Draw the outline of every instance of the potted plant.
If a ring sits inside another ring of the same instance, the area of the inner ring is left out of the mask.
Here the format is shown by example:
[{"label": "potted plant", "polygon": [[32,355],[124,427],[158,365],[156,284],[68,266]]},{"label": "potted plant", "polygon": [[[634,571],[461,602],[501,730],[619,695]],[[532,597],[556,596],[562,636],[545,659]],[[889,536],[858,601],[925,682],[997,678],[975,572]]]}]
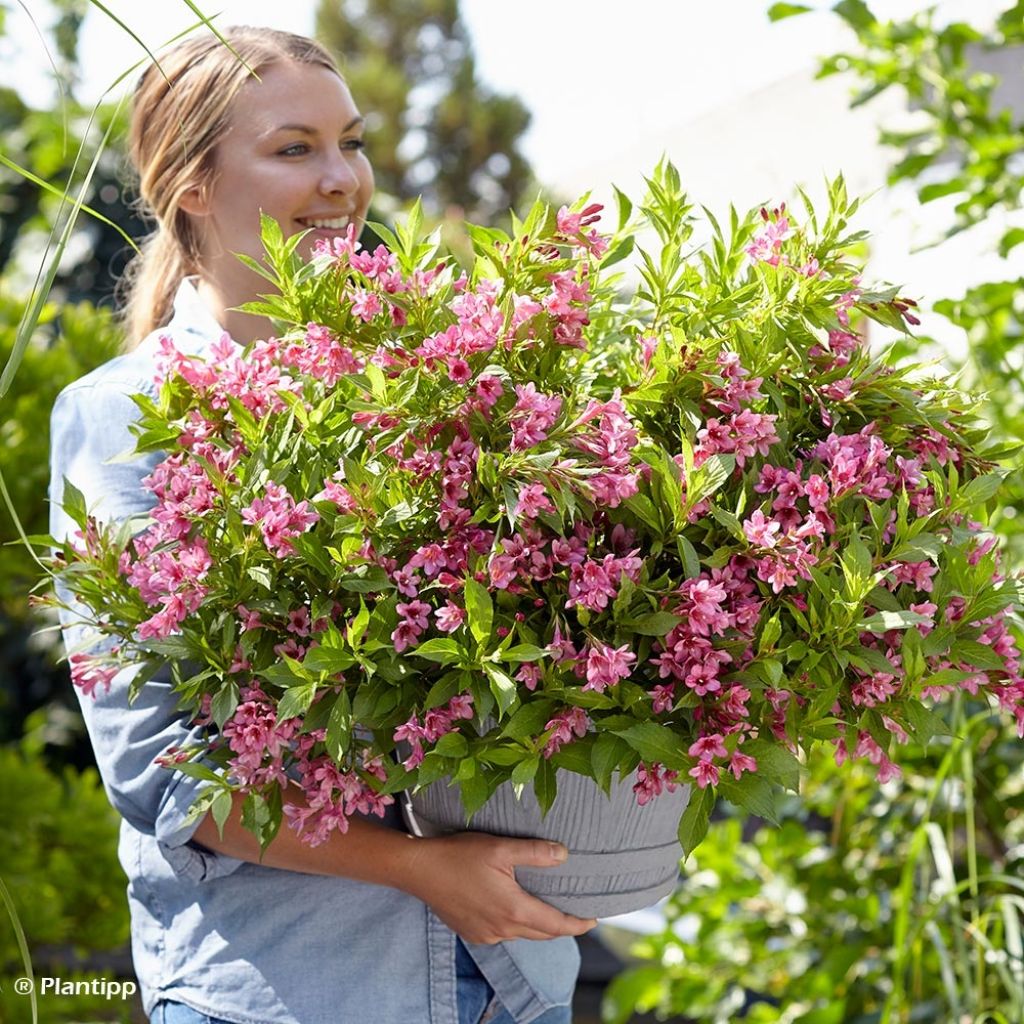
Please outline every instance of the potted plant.
[{"label": "potted plant", "polygon": [[[509,233],[469,226],[477,258],[465,271],[439,256],[438,236],[424,236],[418,209],[371,254],[349,234],[304,264],[272,221],[263,226],[272,294],[246,308],[278,323],[279,335],[241,350],[225,337],[206,362],[165,347],[160,400],[140,399],[139,450],[168,453],[148,482],[157,501],[148,521],[121,526],[96,523],[72,487],[64,499],[82,532],[61,544],[55,569],[117,651],[73,656],[77,684],[100,686],[124,663],[171,661],[182,706],[208,730],[204,745],[167,755],[169,767],[209,779],[194,812],[226,816],[233,789],[247,792],[247,820],[266,846],[285,817],[310,843],[410,792],[410,822],[424,830],[464,826],[553,835],[571,847],[566,868],[520,879],[540,896],[586,917],[649,904],[674,884],[679,851],[698,844],[717,796],[771,820],[778,790],[798,788],[800,750],[817,741],[876,764],[880,781],[896,777],[895,746],[942,727],[930,704],[959,688],[985,693],[1024,725],[1024,685],[1009,617],[1018,597],[981,522],[999,487],[998,458],[967,397],[941,378],[870,352],[860,328],[868,320],[900,330],[915,318],[894,289],[867,290],[848,254],[852,213],[841,179],[830,185],[828,214],[801,225],[783,208],[733,218],[727,235],[709,214],[711,242],[693,246],[694,221],[673,166],[659,166],[639,212],[619,193],[619,227],[609,239],[593,227],[600,209],[582,202],[556,212],[539,203]],[[659,240],[639,258],[639,285],[614,276],[644,226]],[[306,805],[282,807],[281,785],[300,785]]]}]

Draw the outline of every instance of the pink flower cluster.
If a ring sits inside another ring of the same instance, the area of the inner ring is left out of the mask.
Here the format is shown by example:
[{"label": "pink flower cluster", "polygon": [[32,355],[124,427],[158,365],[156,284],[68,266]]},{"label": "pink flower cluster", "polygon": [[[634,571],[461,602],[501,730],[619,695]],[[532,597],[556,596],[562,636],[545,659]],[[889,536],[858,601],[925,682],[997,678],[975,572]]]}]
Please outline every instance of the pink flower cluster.
[{"label": "pink flower cluster", "polygon": [[291,540],[304,533],[318,521],[319,515],[306,500],[297,502],[283,485],[268,481],[265,488],[266,497],[254,499],[250,505],[241,510],[241,517],[246,524],[259,526],[260,532],[268,549],[280,559],[295,553]]},{"label": "pink flower cluster", "polygon": [[308,845],[315,847],[328,840],[334,830],[343,834],[348,830],[348,819],[354,814],[384,816],[387,807],[395,802],[392,795],[379,795],[363,774],[383,782],[388,776],[379,757],[362,758],[362,772],[341,768],[325,754],[310,756],[315,746],[326,738],[324,729],[298,736],[295,746],[303,802],[285,802],[283,813],[289,824]]},{"label": "pink flower cluster", "polygon": [[242,689],[240,702],[232,715],[224,724],[222,732],[233,755],[228,763],[231,775],[244,791],[274,782],[287,786],[287,779],[283,758],[302,725],[301,717],[279,721],[276,706],[256,682]]},{"label": "pink flower cluster", "polygon": [[661,764],[656,762],[648,764],[641,762],[636,771],[636,779],[633,788],[638,804],[642,807],[665,791],[672,793],[676,791],[678,775],[676,771],[664,768]]},{"label": "pink flower cluster", "polygon": [[581,738],[586,735],[591,725],[589,717],[583,709],[574,706],[556,714],[545,726],[545,733],[551,732],[543,751],[543,756],[548,759],[555,754],[564,744],[569,743],[575,738]]},{"label": "pink flower cluster", "polygon": [[424,756],[423,743],[435,743],[443,736],[453,731],[458,720],[472,720],[474,716],[472,695],[467,692],[456,695],[450,699],[446,707],[433,708],[425,712],[421,723],[419,716],[415,715],[396,729],[393,736],[395,743],[407,743],[411,751],[403,762],[403,766],[410,771],[422,763]]}]

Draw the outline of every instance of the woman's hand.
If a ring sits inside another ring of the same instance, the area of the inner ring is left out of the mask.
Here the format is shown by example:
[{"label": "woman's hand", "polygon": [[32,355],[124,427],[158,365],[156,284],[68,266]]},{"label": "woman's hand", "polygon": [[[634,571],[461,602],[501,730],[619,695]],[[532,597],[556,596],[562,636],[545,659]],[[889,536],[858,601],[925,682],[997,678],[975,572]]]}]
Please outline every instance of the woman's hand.
[{"label": "woman's hand", "polygon": [[563,913],[524,891],[515,880],[513,866],[554,867],[565,860],[567,852],[562,845],[544,840],[497,837],[481,833],[467,832],[443,837],[417,840],[406,849],[408,880],[401,887],[429,905],[443,922],[467,942],[488,944],[519,938],[542,940],[568,935],[580,935],[596,926],[596,920],[579,918]]}]

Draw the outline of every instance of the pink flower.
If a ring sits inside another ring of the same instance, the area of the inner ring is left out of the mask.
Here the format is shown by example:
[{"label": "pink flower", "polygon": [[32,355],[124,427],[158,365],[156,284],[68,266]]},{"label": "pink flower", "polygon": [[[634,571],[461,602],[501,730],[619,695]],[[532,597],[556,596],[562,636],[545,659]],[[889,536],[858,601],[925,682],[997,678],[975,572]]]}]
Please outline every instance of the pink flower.
[{"label": "pink flower", "polygon": [[478,378],[475,393],[477,397],[486,408],[492,408],[503,395],[503,388],[499,378],[489,375],[483,375]]},{"label": "pink flower", "polygon": [[720,772],[718,767],[708,760],[702,760],[688,771],[689,776],[695,779],[699,788],[704,789],[709,785],[716,786],[719,782]]},{"label": "pink flower", "polygon": [[118,672],[117,666],[104,663],[102,658],[82,653],[70,655],[69,660],[72,682],[85,696],[95,699],[97,687],[102,686],[105,691],[109,691],[111,682]]},{"label": "pink flower", "polygon": [[728,767],[738,781],[744,772],[753,771],[757,770],[757,762],[755,758],[737,751],[732,755]]},{"label": "pink flower", "polygon": [[465,618],[465,611],[449,599],[443,607],[434,611],[438,629],[449,633],[453,632],[461,626]]},{"label": "pink flower", "polygon": [[520,451],[534,446],[545,440],[548,432],[557,419],[562,407],[562,398],[556,395],[546,395],[537,391],[534,383],[530,382],[524,385],[516,385],[515,390],[518,399],[508,421],[513,432],[512,451]]},{"label": "pink flower", "polygon": [[702,737],[695,742],[689,747],[688,752],[691,757],[696,757],[702,760],[708,760],[714,757],[725,758],[727,754],[722,735],[716,733]]},{"label": "pink flower", "polygon": [[560,713],[550,720],[545,727],[545,731],[553,730],[543,752],[544,758],[549,758],[559,750],[562,745],[570,741],[575,737],[582,737],[586,735],[590,724],[589,718],[583,709],[576,707],[571,707]]},{"label": "pink flower", "polygon": [[637,657],[632,653],[628,644],[615,648],[598,641],[593,641],[588,647],[586,657],[586,673],[587,683],[581,688],[585,691],[592,690],[602,692],[609,686],[614,685],[622,679],[628,678],[632,671],[631,666]]},{"label": "pink flower", "polygon": [[748,540],[755,546],[765,548],[775,548],[777,541],[780,525],[776,520],[767,520],[762,511],[758,508],[743,524],[743,530]]},{"label": "pink flower", "polygon": [[527,689],[531,691],[535,691],[541,678],[541,671],[538,665],[534,663],[523,663],[517,673],[515,677],[518,681],[522,682]]},{"label": "pink flower", "polygon": [[468,363],[464,359],[456,358],[448,362],[449,377],[454,383],[465,384],[472,378],[472,371]]},{"label": "pink flower", "polygon": [[555,512],[555,507],[548,496],[543,485],[539,483],[527,484],[520,489],[515,514],[519,517],[528,520],[533,520],[542,512]]},{"label": "pink flower", "polygon": [[382,311],[382,303],[379,295],[374,292],[370,292],[360,288],[355,288],[352,292],[351,308],[354,314],[365,322],[369,322],[374,317]]},{"label": "pink flower", "polygon": [[290,540],[305,532],[320,519],[318,513],[311,508],[308,501],[296,502],[283,486],[269,481],[266,486],[266,498],[258,498],[240,512],[243,521],[252,525],[258,525],[268,549],[280,559],[295,552]]},{"label": "pink flower", "polygon": [[677,789],[676,781],[679,775],[676,771],[663,769],[661,763],[652,763],[648,765],[641,763],[636,770],[636,781],[633,788],[638,804],[642,806],[666,790],[671,793]]}]

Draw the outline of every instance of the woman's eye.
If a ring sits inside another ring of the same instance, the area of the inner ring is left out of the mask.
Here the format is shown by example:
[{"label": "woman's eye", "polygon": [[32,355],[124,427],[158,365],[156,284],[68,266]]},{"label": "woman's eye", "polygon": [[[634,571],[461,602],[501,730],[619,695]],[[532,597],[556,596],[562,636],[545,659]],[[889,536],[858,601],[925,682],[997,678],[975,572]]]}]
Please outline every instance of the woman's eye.
[{"label": "woman's eye", "polygon": [[356,151],[364,149],[366,145],[365,141],[362,139],[349,139],[342,142],[342,147],[352,151]]},{"label": "woman's eye", "polygon": [[296,143],[287,147],[280,151],[280,155],[291,156],[303,155],[309,151],[309,146],[305,143]]}]

